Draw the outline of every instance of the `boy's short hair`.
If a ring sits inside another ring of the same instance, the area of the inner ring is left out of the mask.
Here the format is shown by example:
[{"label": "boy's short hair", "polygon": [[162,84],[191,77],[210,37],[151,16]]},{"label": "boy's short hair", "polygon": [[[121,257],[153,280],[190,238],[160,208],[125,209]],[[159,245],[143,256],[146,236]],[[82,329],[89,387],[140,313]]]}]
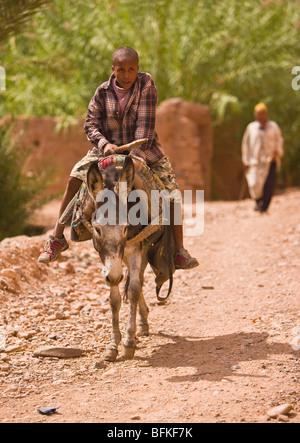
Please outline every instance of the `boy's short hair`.
[{"label": "boy's short hair", "polygon": [[114,51],[112,61],[114,66],[116,62],[116,61],[122,58],[130,57],[132,58],[136,58],[138,64],[139,60],[139,56],[136,50],[130,47],[126,46],[123,46]]}]

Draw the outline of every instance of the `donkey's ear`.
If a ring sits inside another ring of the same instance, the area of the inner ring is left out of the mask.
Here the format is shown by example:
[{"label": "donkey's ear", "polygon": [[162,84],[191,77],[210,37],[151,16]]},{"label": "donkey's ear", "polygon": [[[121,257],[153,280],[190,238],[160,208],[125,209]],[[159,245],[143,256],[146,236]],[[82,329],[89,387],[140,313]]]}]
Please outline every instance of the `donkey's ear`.
[{"label": "donkey's ear", "polygon": [[119,188],[119,183],[122,182],[126,182],[127,184],[127,196],[131,192],[133,184],[135,172],[133,161],[131,157],[127,156],[125,160],[123,168],[120,174],[118,182],[115,187],[115,191],[118,196]]},{"label": "donkey's ear", "polygon": [[103,190],[104,186],[103,185],[103,180],[101,172],[99,170],[98,165],[94,163],[90,167],[87,173],[87,184],[88,190],[90,194],[96,202],[96,199],[99,192]]}]

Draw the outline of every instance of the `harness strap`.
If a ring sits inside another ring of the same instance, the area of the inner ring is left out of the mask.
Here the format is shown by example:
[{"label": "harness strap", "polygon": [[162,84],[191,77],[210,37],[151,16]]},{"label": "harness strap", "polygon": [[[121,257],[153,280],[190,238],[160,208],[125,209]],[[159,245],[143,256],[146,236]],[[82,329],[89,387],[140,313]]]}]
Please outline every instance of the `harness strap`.
[{"label": "harness strap", "polygon": [[161,227],[161,225],[148,224],[142,231],[131,239],[126,241],[128,242],[125,244],[128,246],[132,246],[137,244],[145,240],[151,235],[158,231]]},{"label": "harness strap", "polygon": [[[138,234],[131,239],[127,241],[126,246],[133,246],[141,242],[146,239],[151,235],[158,231],[161,227],[161,225],[157,225],[149,224]],[[89,220],[84,219],[82,218],[81,222],[87,229],[90,233],[93,233],[93,229],[92,225]]]},{"label": "harness strap", "polygon": [[[151,195],[151,190],[160,190],[164,189],[162,184],[156,175],[155,176],[147,165],[146,165],[136,157],[132,157],[134,164],[135,168],[135,172],[142,182],[141,188],[146,192],[149,199]],[[137,244],[148,238],[148,237],[156,232],[160,229],[162,222],[162,207],[159,203],[159,214],[157,218],[152,223],[147,225],[141,232],[131,239],[127,241],[127,246],[132,246]],[[127,156],[125,155],[114,154],[114,155],[106,157],[100,160],[99,165],[99,169],[103,171],[108,167],[113,165],[118,166],[122,166],[124,163]],[[85,219],[84,224],[91,233],[92,231],[92,227],[87,225],[89,222]]]},{"label": "harness strap", "polygon": [[[74,218],[71,224],[74,229],[82,225],[92,234],[93,232],[93,228],[90,220],[86,218],[84,213],[80,210],[75,216],[74,211],[77,201],[84,200],[87,190],[86,185],[83,184],[81,188],[70,202],[60,218],[59,222],[65,226],[72,217]],[[151,190],[160,190],[164,189],[163,185],[155,173],[154,175],[149,167],[136,157],[132,157],[135,168],[137,180],[137,189],[142,189],[147,193],[149,201],[151,198]],[[160,201],[159,204],[159,212],[157,218],[150,224],[143,228],[141,232],[131,239],[127,240],[127,246],[133,246],[145,240],[160,229],[162,224],[162,206]],[[115,154],[101,159],[98,165],[100,170],[104,170],[110,166],[123,166],[127,155]]]}]

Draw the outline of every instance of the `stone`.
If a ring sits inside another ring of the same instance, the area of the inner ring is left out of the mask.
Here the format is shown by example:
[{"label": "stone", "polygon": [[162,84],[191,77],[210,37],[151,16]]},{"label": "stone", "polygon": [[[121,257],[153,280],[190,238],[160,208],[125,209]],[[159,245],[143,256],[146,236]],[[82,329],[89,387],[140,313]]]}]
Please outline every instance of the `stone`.
[{"label": "stone", "polygon": [[14,345],[12,345],[7,347],[5,350],[6,353],[10,353],[22,351],[24,349],[24,345],[18,344]]},{"label": "stone", "polygon": [[279,416],[277,417],[279,421],[283,422],[287,422],[289,421],[289,417],[286,415],[279,414],[281,415],[277,415]]},{"label": "stone", "polygon": [[266,415],[262,415],[264,416],[260,416],[258,420],[259,423],[263,423],[268,422],[271,420],[270,416]]},{"label": "stone", "polygon": [[16,291],[15,287],[11,284],[10,283],[7,279],[8,278],[0,278],[0,287],[1,287],[5,290],[9,292],[15,293]]},{"label": "stone", "polygon": [[57,340],[57,335],[53,334],[52,334],[48,336],[49,340]]},{"label": "stone", "polygon": [[289,414],[292,411],[293,407],[291,404],[287,403],[287,404],[280,405],[271,409],[267,411],[268,416],[272,418],[276,418],[280,415],[285,416]]},{"label": "stone", "polygon": [[22,270],[19,266],[13,266],[12,268],[20,277],[24,278],[24,274]]},{"label": "stone", "polygon": [[27,312],[27,317],[30,317],[35,318],[41,315],[42,314],[38,311],[40,310],[34,309]]},{"label": "stone", "polygon": [[5,335],[8,337],[16,337],[18,335],[19,329],[9,325],[7,325],[5,331]]},{"label": "stone", "polygon": [[240,369],[242,368],[238,365],[233,365],[231,368],[231,370],[235,371]]},{"label": "stone", "polygon": [[105,314],[106,313],[109,311],[110,311],[110,306],[106,305],[104,306],[100,306],[98,309],[98,311]]},{"label": "stone", "polygon": [[58,311],[55,313],[56,320],[57,319],[61,320],[64,319],[64,314],[62,312]]},{"label": "stone", "polygon": [[82,310],[84,308],[85,304],[82,302],[79,302],[75,303],[72,307],[72,311],[74,311],[78,312]]},{"label": "stone", "polygon": [[19,331],[18,334],[18,338],[22,339],[26,339],[27,340],[35,336],[36,335],[36,331],[34,330],[30,330],[32,331]]},{"label": "stone", "polygon": [[2,269],[0,273],[3,277],[5,277],[9,278],[13,280],[17,280],[19,277],[18,273],[15,270],[11,269]]},{"label": "stone", "polygon": [[19,389],[17,385],[12,385],[8,387],[4,392],[7,393],[11,393],[19,391],[17,390]]},{"label": "stone", "polygon": [[106,371],[102,374],[101,378],[106,378],[112,376],[114,376],[117,372],[118,371],[114,368],[113,368],[111,369],[110,369]]},{"label": "stone", "polygon": [[92,317],[92,307],[90,305],[86,305],[81,311],[81,314],[88,317]]},{"label": "stone", "polygon": [[37,409],[38,412],[43,415],[51,415],[55,413],[59,408],[59,406],[57,407],[44,407]]},{"label": "stone", "polygon": [[131,417],[131,420],[141,420],[141,416],[137,415],[135,415]]},{"label": "stone", "polygon": [[92,302],[95,302],[99,301],[99,297],[100,298],[98,294],[87,294],[87,299]]},{"label": "stone", "polygon": [[77,358],[82,356],[84,352],[82,349],[77,348],[73,348],[51,347],[46,347],[38,350],[33,353],[34,358],[35,357],[45,357],[66,358]]},{"label": "stone", "polygon": [[71,274],[76,273],[76,271],[73,265],[69,262],[61,262],[63,263],[59,263],[59,268],[64,270],[67,274]]},{"label": "stone", "polygon": [[94,366],[95,369],[104,369],[108,366],[106,364],[100,361],[101,362],[96,362]]},{"label": "stone", "polygon": [[10,370],[10,365],[7,363],[3,363],[5,364],[0,365],[0,371],[5,372],[9,372]]}]

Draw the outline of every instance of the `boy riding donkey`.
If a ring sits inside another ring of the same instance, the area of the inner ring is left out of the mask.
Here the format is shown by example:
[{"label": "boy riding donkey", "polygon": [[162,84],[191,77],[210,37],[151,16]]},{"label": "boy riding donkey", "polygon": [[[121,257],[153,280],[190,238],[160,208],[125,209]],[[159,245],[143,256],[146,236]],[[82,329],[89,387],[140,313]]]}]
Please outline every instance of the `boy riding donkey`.
[{"label": "boy riding donkey", "polygon": [[[91,164],[106,156],[113,155],[117,150],[118,146],[132,142],[139,139],[149,139],[143,145],[133,148],[129,155],[137,157],[148,165],[150,169],[158,175],[166,189],[170,192],[178,189],[173,169],[168,158],[161,147],[155,129],[155,119],[157,100],[157,91],[152,77],[147,73],[139,73],[139,60],[138,53],[130,47],[121,47],[114,52],[112,69],[113,73],[108,81],[99,86],[89,105],[84,129],[94,148],[80,161],[73,167],[61,205],[58,219],[53,234],[47,241],[44,250],[39,257],[38,262],[47,264],[56,260],[59,253],[65,251],[69,246],[63,234],[65,226],[59,222],[60,217],[85,180],[87,172]],[[183,230],[182,225],[174,224],[174,202],[171,201],[171,222],[176,251],[175,258],[175,269],[190,269],[199,265],[197,259],[190,256],[183,246]]]}]

